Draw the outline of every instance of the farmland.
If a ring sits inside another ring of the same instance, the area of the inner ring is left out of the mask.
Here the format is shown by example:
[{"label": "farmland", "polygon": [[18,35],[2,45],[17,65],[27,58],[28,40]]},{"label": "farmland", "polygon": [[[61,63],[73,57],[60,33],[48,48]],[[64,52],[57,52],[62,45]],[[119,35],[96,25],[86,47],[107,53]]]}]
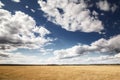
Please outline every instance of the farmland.
[{"label": "farmland", "polygon": [[117,67],[117,65],[111,66],[113,65],[106,66],[104,65],[100,66],[94,65],[96,66],[90,65],[88,66],[0,66],[0,80],[119,80],[120,78],[120,68],[119,64]]}]

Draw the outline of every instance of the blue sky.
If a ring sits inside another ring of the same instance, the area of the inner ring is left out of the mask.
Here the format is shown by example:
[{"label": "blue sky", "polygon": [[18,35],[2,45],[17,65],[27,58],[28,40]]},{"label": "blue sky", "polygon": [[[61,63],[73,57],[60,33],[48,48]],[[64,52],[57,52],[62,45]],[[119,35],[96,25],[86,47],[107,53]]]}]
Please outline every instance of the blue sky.
[{"label": "blue sky", "polygon": [[63,0],[0,0],[0,24],[1,22],[0,29],[0,56],[1,60],[0,63],[3,64],[58,64],[92,64],[97,63],[101,64],[106,63],[104,64],[119,63],[120,61],[120,14],[120,1],[118,0]]}]

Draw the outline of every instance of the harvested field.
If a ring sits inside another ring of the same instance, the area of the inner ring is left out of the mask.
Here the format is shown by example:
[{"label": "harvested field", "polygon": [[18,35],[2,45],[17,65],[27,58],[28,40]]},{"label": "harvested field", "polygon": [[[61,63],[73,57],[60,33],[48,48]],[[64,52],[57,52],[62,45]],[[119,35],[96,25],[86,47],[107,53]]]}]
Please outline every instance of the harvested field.
[{"label": "harvested field", "polygon": [[120,80],[120,66],[116,66],[118,65],[114,66],[0,66],[0,80]]}]

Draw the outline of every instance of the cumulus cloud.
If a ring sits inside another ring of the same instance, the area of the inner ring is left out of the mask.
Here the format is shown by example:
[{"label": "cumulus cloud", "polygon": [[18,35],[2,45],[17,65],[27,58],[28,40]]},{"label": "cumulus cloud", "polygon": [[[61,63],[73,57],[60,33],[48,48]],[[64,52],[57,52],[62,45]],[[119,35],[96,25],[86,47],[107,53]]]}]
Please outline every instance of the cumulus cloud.
[{"label": "cumulus cloud", "polygon": [[99,32],[104,29],[102,23],[98,18],[98,17],[93,16],[91,15],[92,13],[88,8],[87,2],[86,4],[83,0],[53,0],[55,1],[51,0],[47,0],[47,1],[42,0],[38,0],[38,2],[41,8],[41,10],[45,12],[48,19],[50,21],[54,22],[54,23],[59,25],[63,28],[69,31],[74,31],[72,32],[76,31],[89,32]]},{"label": "cumulus cloud", "polygon": [[53,49],[48,49],[42,48],[39,50],[43,55],[50,54],[53,52]]},{"label": "cumulus cloud", "polygon": [[17,3],[21,1],[19,0],[12,0],[13,2],[17,2]]},{"label": "cumulus cloud", "polygon": [[0,7],[1,9],[4,5],[0,0]]},{"label": "cumulus cloud", "polygon": [[111,11],[114,12],[115,12],[118,7],[116,4],[112,4],[114,5],[111,7]]},{"label": "cumulus cloud", "polygon": [[8,57],[10,56],[6,55],[8,54],[0,53],[0,58],[3,57],[9,58]]},{"label": "cumulus cloud", "polygon": [[44,37],[49,34],[50,34],[50,30],[49,32],[45,27],[40,26],[36,26],[36,23],[34,19],[28,15],[20,11],[16,11],[15,14],[11,14],[9,11],[2,9],[0,9],[0,25],[1,23],[0,28],[0,50],[12,49],[13,50],[19,48],[23,48],[32,49],[39,48],[49,42],[53,40],[52,39],[48,37]]},{"label": "cumulus cloud", "polygon": [[105,1],[99,1],[97,4],[97,6],[101,9],[99,10],[109,11],[110,9],[110,4],[106,1],[108,0],[103,0]]},{"label": "cumulus cloud", "polygon": [[95,11],[93,11],[92,14],[93,15],[97,18],[97,17],[99,14]]},{"label": "cumulus cloud", "polygon": [[56,57],[61,59],[70,58],[76,57],[82,55],[93,52],[105,53],[109,53],[116,54],[120,53],[120,41],[119,43],[120,39],[120,35],[116,35],[118,36],[115,36],[107,40],[103,38],[102,38],[94,42],[89,45],[76,45],[72,47],[67,49],[57,50],[54,51],[54,55],[56,55]]},{"label": "cumulus cloud", "polygon": [[54,55],[57,55],[55,56],[62,59],[63,58],[70,58],[78,56],[83,54],[85,52],[83,51],[87,51],[86,50],[84,50],[88,48],[85,48],[89,46],[85,46],[78,45],[71,47],[71,48],[59,50],[54,51]]},{"label": "cumulus cloud", "polygon": [[107,0],[102,0],[104,1],[101,0],[100,1],[96,3],[97,7],[101,10],[105,11],[109,11],[112,10],[110,11],[115,12],[116,8],[117,10],[117,6],[118,5],[114,4],[113,5],[108,2]]},{"label": "cumulus cloud", "polygon": [[90,57],[85,60],[86,62],[90,62],[92,64],[97,64],[95,63],[102,64],[119,64],[120,60],[120,53],[113,55],[103,55],[96,57]]},{"label": "cumulus cloud", "polygon": [[27,6],[26,4],[25,8],[29,8],[28,4]]},{"label": "cumulus cloud", "polygon": [[37,64],[41,62],[41,58],[40,60],[37,56],[30,55],[32,56],[29,55],[25,55],[21,53],[11,53],[3,51],[3,52],[0,53],[0,64]]},{"label": "cumulus cloud", "polygon": [[46,29],[47,28],[41,27],[42,28],[37,27],[33,29],[33,31],[38,32],[42,38],[43,37],[46,36],[46,35],[52,33]]},{"label": "cumulus cloud", "polygon": [[34,13],[35,13],[35,10],[33,9],[29,9]]}]

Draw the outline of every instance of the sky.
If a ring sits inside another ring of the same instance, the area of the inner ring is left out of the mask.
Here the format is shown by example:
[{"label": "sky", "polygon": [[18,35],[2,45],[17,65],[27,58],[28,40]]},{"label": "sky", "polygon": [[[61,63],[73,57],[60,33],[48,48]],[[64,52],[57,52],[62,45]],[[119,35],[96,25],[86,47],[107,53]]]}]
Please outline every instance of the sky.
[{"label": "sky", "polygon": [[0,0],[0,64],[120,64],[120,0]]}]

